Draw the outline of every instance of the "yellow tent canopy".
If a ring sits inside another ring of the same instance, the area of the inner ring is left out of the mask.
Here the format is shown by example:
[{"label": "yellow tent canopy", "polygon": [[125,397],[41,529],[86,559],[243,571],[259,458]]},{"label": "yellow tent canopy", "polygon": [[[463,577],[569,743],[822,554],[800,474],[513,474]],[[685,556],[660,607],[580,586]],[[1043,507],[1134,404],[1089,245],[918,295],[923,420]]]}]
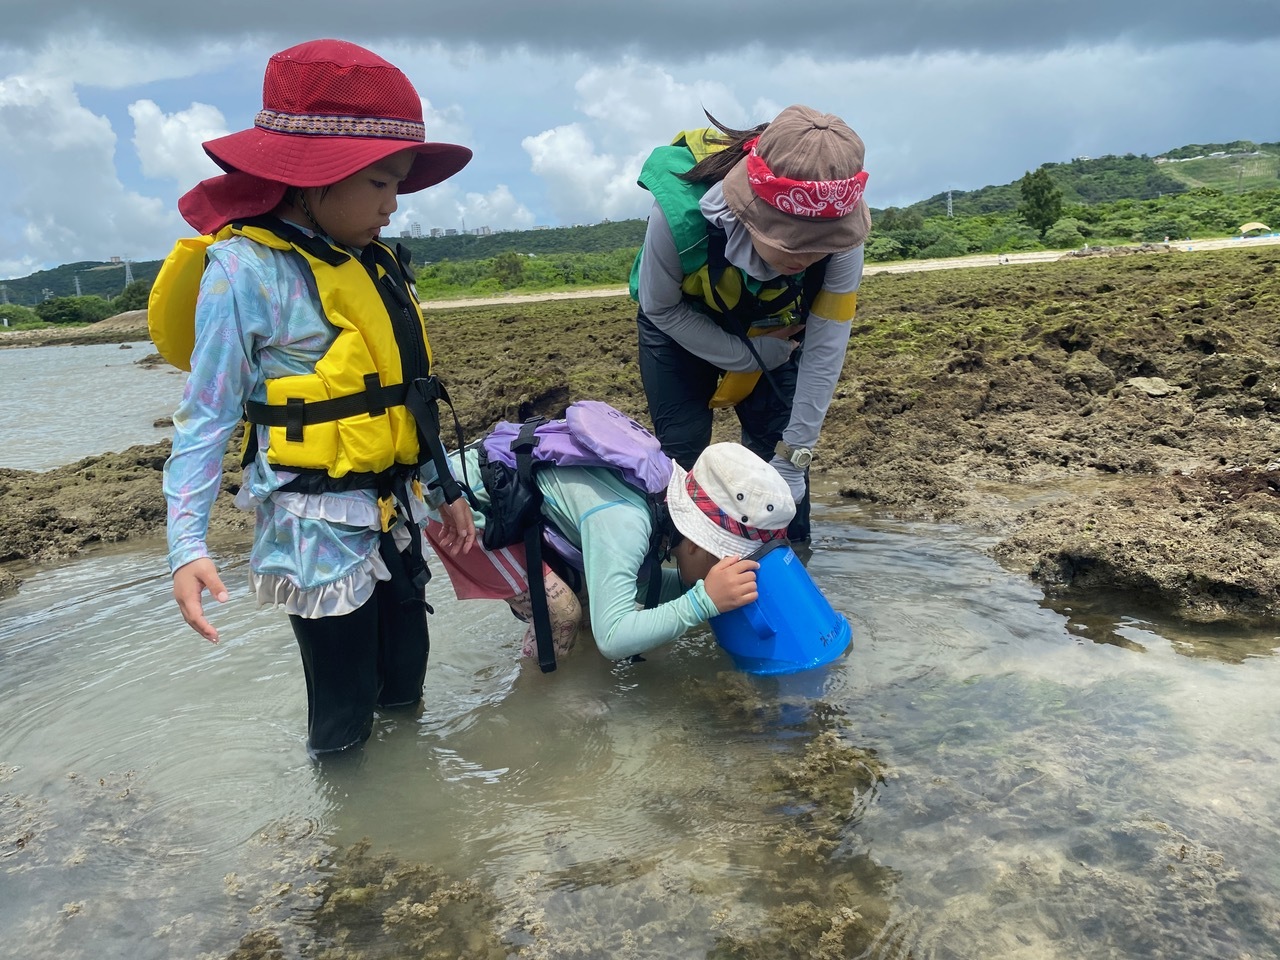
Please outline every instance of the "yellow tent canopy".
[{"label": "yellow tent canopy", "polygon": [[1270,228],[1266,225],[1257,221],[1244,224],[1239,228],[1241,235],[1255,230],[1270,232]]}]

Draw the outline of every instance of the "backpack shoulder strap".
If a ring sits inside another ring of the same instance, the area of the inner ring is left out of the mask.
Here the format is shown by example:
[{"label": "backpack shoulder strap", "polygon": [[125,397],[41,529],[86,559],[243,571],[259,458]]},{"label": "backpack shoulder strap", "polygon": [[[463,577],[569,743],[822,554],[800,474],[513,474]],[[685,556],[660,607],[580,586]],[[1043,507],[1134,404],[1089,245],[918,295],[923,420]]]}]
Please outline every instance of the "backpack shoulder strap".
[{"label": "backpack shoulder strap", "polygon": [[544,421],[539,415],[524,421],[511,447],[516,458],[518,482],[529,489],[539,505],[524,529],[524,539],[527,573],[539,665],[542,672],[552,672],[557,668],[543,573],[542,546],[543,524],[540,507],[541,498],[537,490],[533,452],[537,444],[535,428]]}]

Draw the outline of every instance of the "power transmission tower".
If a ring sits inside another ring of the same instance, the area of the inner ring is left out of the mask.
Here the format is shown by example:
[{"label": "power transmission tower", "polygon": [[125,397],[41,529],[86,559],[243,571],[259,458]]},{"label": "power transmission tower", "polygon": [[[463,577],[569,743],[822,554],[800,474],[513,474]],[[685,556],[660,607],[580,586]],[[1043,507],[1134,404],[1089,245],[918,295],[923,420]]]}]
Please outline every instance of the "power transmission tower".
[{"label": "power transmission tower", "polygon": [[76,297],[82,296],[81,284],[79,275],[77,273],[74,278]]},{"label": "power transmission tower", "polygon": [[0,303],[6,304],[10,304],[9,296],[7,290],[7,285],[3,284],[0,284]]},{"label": "power transmission tower", "polygon": [[948,218],[952,218],[953,214],[952,193],[951,189],[948,189],[947,196],[946,213]]},{"label": "power transmission tower", "polygon": [[133,282],[133,277],[131,269],[131,261],[125,259],[124,263],[125,271],[125,286],[127,286]]}]

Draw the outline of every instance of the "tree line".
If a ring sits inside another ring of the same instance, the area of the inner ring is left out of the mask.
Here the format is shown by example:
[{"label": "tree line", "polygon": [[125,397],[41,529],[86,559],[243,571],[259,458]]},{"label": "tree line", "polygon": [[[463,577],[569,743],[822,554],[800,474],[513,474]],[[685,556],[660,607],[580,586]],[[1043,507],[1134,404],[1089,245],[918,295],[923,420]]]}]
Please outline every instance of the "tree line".
[{"label": "tree line", "polygon": [[[1258,221],[1280,230],[1280,143],[1239,142],[1191,145],[1164,154],[1173,163],[1157,164],[1150,158],[1126,155],[1048,163],[1008,184],[936,195],[913,205],[872,210],[873,229],[865,250],[871,262],[955,257],[964,255],[1192,239],[1233,234],[1245,222]],[[419,292],[425,299],[623,285],[644,235],[644,219],[540,230],[387,240],[404,246],[414,257]],[[130,264],[138,279],[115,298],[95,288],[118,281],[118,273],[84,261],[3,283],[8,304],[0,303],[0,318],[11,324],[89,322],[126,310],[143,308],[160,260]],[[55,295],[74,288],[77,278],[88,291],[85,296]],[[1252,165],[1247,182],[1240,158]]]},{"label": "tree line", "polygon": [[47,324],[77,324],[92,323],[122,313],[146,308],[153,280],[134,280],[125,287],[119,296],[111,298],[94,295],[84,295],[47,298],[31,306],[13,303],[0,303],[0,323],[11,328],[37,327]]}]

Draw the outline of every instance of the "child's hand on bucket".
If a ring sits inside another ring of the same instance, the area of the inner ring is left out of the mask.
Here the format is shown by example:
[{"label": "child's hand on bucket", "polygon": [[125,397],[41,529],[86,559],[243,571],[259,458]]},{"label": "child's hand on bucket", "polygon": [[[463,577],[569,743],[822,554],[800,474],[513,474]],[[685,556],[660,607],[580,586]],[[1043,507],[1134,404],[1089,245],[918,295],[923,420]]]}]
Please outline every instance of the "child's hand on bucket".
[{"label": "child's hand on bucket", "polygon": [[217,631],[204,616],[201,597],[204,589],[208,589],[211,595],[220,603],[226,603],[229,597],[212,560],[205,557],[190,562],[178,568],[173,575],[173,594],[185,621],[203,637],[213,643],[217,643],[219,639]]},{"label": "child's hand on bucket", "polygon": [[728,556],[717,562],[706,575],[703,582],[708,595],[719,613],[725,613],[753,602],[758,598],[756,575],[759,564],[755,561],[740,558],[736,556]]}]

